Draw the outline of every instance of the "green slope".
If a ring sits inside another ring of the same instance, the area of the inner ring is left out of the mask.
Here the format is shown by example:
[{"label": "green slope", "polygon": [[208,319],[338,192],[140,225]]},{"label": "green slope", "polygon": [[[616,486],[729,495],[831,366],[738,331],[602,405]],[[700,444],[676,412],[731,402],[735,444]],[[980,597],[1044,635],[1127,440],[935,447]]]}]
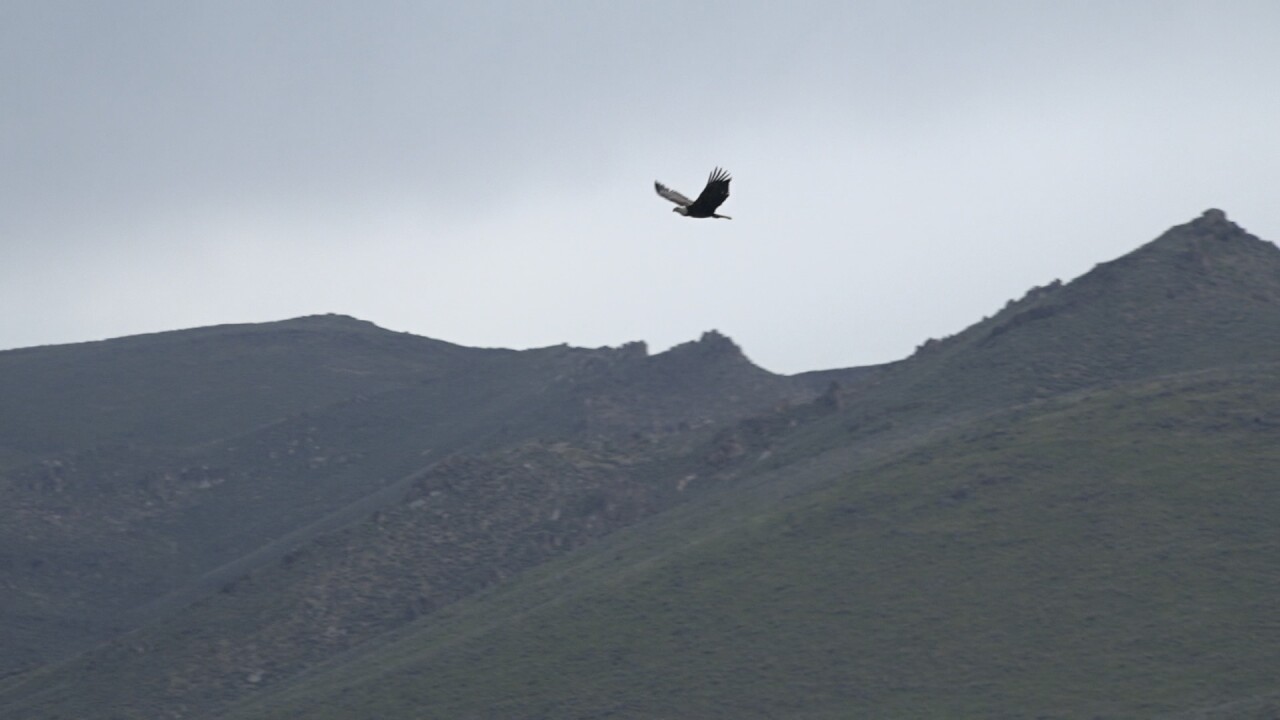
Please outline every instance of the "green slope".
[{"label": "green slope", "polygon": [[214,440],[361,393],[372,393],[444,376],[479,359],[512,352],[484,350],[388,331],[350,317],[330,315],[259,324],[227,325],[68,345],[36,347],[0,352],[0,466],[54,453],[122,442],[153,447],[178,446]]},{"label": "green slope", "polygon": [[[1262,367],[1153,380],[1039,404],[970,425],[888,459],[834,454],[756,478],[757,484],[639,526],[592,551],[545,567],[516,584],[418,623],[400,636],[260,697],[226,718],[535,718],[1154,717],[1261,697],[1280,689],[1280,631],[1274,601],[1280,594],[1280,414],[1280,367]],[[783,482],[804,492],[778,493]]]},{"label": "green slope", "polygon": [[[167,597],[161,619],[61,664],[0,681],[0,716],[18,718],[211,717],[236,698],[248,699],[231,717],[1036,717],[1224,717],[1235,708],[1264,714],[1276,697],[1275,621],[1267,615],[1276,580],[1274,517],[1280,327],[1280,251],[1211,211],[1068,284],[1036,289],[986,320],[890,365],[779,378],[752,366],[731,342],[715,333],[652,358],[636,345],[614,350],[470,351],[450,369],[420,367],[416,344],[384,378],[392,387],[356,391],[314,406],[307,374],[334,368],[302,362],[297,411],[245,433],[175,449],[163,444],[106,446],[0,475],[0,488],[21,501],[0,533],[31,616],[8,613],[7,638],[50,637],[27,623],[54,602],[71,603],[48,618],[79,623],[92,585],[44,585],[46,548],[72,540],[67,560],[85,561],[94,585],[125,587],[142,574],[93,559],[92,530],[134,512],[110,548],[156,572],[194,558],[233,560]],[[69,491],[103,481],[118,494],[68,513]],[[408,484],[423,461],[456,450],[476,455]],[[217,424],[200,417],[186,405],[182,438],[206,437]],[[53,554],[55,570],[74,575],[79,566]],[[787,405],[835,381],[816,402]],[[169,537],[190,540],[180,553],[164,549]],[[41,447],[31,436],[15,452]]]},{"label": "green slope", "polygon": [[808,390],[752,365],[728,339],[715,334],[650,357],[641,345],[593,350],[563,346],[525,351],[471,349],[388,331],[348,317],[311,317],[277,323],[214,327],[101,342],[0,353],[0,444],[25,460],[0,469],[0,564],[8,597],[0,613],[0,676],[25,672],[166,616],[327,533],[359,521],[406,494],[417,472],[457,452],[483,453],[533,440],[669,435],[674,428],[724,420]]}]

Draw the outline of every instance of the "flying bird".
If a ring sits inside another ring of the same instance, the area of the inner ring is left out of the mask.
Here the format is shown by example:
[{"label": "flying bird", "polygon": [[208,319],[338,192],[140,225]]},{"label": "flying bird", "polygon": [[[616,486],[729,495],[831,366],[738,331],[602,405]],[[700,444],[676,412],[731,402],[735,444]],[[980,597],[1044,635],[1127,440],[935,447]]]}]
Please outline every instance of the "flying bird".
[{"label": "flying bird", "polygon": [[673,211],[685,216],[695,218],[710,218],[731,219],[729,216],[717,214],[716,209],[729,197],[729,185],[731,178],[727,172],[717,166],[711,173],[705,187],[696,200],[691,200],[686,196],[655,181],[655,189],[658,195],[677,205]]}]

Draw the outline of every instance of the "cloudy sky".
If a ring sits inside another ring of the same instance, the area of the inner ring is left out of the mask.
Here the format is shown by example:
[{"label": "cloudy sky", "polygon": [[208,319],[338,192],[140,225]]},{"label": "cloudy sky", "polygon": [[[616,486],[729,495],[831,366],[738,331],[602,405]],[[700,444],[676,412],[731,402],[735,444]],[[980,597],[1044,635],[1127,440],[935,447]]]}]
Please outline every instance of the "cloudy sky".
[{"label": "cloudy sky", "polygon": [[[1280,3],[1223,1],[797,2],[754,1],[234,2],[0,0],[0,348],[80,341],[211,324],[265,321],[326,312],[354,315],[388,328],[476,346],[612,345],[643,339],[657,352],[714,327],[734,338],[755,362],[779,373],[869,364],[903,358],[925,339],[953,334],[1036,285],[1070,279],[1215,206],[1263,239],[1280,239]],[[682,219],[652,191],[655,178],[693,196],[717,164],[734,174],[728,221]]]}]

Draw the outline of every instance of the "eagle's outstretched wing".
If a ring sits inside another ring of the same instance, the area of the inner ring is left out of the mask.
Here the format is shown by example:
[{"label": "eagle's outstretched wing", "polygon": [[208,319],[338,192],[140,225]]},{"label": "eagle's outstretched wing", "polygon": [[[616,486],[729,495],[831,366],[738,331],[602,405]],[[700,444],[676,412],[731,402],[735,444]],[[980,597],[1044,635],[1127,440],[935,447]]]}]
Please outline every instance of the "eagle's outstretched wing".
[{"label": "eagle's outstretched wing", "polygon": [[655,181],[655,189],[658,195],[671,202],[684,207],[689,206],[694,202],[682,194],[667,187],[660,183]]},{"label": "eagle's outstretched wing", "polygon": [[718,166],[712,172],[704,189],[695,201],[689,207],[689,216],[704,216],[711,215],[729,196],[729,185],[731,178],[729,174]]}]

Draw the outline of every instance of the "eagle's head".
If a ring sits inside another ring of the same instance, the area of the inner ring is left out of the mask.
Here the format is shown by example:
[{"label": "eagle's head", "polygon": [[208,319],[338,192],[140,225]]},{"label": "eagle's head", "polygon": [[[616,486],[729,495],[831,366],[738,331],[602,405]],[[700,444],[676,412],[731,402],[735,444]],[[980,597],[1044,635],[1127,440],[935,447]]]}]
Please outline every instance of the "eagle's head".
[{"label": "eagle's head", "polygon": [[688,209],[683,206],[677,206],[672,209],[672,211],[687,216],[688,214]]}]

